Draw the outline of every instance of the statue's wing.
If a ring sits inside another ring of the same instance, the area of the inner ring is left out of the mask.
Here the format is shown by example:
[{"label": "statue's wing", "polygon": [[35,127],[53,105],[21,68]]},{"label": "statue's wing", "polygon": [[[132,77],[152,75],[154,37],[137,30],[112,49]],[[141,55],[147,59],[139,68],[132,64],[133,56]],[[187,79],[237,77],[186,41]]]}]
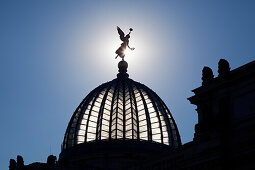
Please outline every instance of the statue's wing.
[{"label": "statue's wing", "polygon": [[119,32],[120,38],[123,42],[124,40],[125,34],[124,33],[117,25],[118,34]]}]

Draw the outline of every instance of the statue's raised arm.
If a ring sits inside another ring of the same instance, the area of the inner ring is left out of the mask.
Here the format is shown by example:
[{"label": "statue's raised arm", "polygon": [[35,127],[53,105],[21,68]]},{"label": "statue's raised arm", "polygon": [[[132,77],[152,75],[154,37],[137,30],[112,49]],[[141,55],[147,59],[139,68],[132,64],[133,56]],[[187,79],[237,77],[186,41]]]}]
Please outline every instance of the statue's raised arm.
[{"label": "statue's raised arm", "polygon": [[121,41],[123,41],[123,42],[119,48],[117,49],[115,53],[118,55],[115,58],[119,57],[123,59],[124,61],[126,47],[127,47],[131,50],[133,50],[136,48],[132,48],[129,46],[129,42],[130,34],[133,30],[132,28],[128,29],[131,31],[125,36],[125,35],[123,31],[117,26],[117,29],[118,33],[120,36]]}]

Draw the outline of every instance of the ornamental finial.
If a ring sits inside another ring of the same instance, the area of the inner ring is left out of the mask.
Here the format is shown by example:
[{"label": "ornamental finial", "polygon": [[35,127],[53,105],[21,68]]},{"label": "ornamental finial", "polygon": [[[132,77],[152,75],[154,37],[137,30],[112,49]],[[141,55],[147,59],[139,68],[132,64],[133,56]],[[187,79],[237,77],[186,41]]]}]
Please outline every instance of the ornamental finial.
[{"label": "ornamental finial", "polygon": [[230,71],[230,66],[227,60],[223,59],[220,59],[218,63],[218,70],[219,76],[223,76],[228,74]]},{"label": "ornamental finial", "polygon": [[114,58],[116,59],[118,57],[122,58],[122,60],[124,60],[126,47],[127,47],[131,50],[132,50],[136,49],[134,48],[129,47],[129,42],[130,34],[133,30],[131,27],[129,30],[130,32],[125,36],[124,32],[117,26],[117,30],[120,36],[121,41],[123,41],[123,42],[120,47],[115,51],[117,52],[114,52],[118,55]]},{"label": "ornamental finial", "polygon": [[118,72],[117,77],[121,78],[125,77],[123,78],[128,77],[130,76],[127,74],[128,63],[126,61],[122,60],[118,63],[119,73]]}]

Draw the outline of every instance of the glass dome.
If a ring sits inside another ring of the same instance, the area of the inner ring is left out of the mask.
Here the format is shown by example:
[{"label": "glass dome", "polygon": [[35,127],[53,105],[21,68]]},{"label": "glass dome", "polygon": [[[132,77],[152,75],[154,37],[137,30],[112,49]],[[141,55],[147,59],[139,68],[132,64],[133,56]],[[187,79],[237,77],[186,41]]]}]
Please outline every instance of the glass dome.
[{"label": "glass dome", "polygon": [[126,72],[127,64],[124,60],[119,63],[119,73],[116,79],[101,85],[96,88],[88,94],[75,111],[70,121],[64,137],[63,150],[67,149],[79,144],[84,143],[103,140],[132,140],[141,141],[156,142],[168,145],[173,148],[178,147],[181,143],[181,142],[177,127],[171,114],[164,103],[156,93],[146,86],[129,78]]}]

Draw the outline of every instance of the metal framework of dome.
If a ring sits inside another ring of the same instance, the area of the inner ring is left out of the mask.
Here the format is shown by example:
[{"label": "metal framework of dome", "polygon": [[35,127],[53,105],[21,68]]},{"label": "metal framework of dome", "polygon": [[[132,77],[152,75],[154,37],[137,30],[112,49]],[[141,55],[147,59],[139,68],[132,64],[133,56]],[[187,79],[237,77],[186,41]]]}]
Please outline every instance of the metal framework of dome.
[{"label": "metal framework of dome", "polygon": [[173,148],[180,146],[181,142],[178,130],[174,120],[168,108],[156,93],[148,87],[129,78],[128,74],[126,73],[128,64],[124,61],[120,61],[118,66],[119,68],[119,72],[116,79],[99,86],[89,93],[80,104],[72,116],[65,134],[62,150],[65,150],[79,144],[104,140],[104,141],[111,140],[130,140],[154,142],[161,143]]}]

